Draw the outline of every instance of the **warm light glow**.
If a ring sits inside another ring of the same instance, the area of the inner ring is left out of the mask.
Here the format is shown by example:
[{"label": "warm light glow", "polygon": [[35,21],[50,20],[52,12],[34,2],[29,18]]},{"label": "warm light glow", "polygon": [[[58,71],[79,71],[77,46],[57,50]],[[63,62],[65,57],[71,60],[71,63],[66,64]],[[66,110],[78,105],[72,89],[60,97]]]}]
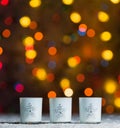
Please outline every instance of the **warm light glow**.
[{"label": "warm light glow", "polygon": [[27,50],[25,54],[25,56],[29,59],[33,59],[37,56],[37,52],[34,50]]},{"label": "warm light glow", "polygon": [[41,4],[41,0],[30,0],[29,5],[34,8],[39,7]]},{"label": "warm light glow", "polygon": [[50,91],[48,94],[48,98],[55,98],[56,96],[56,92],[54,91]]},{"label": "warm light glow", "polygon": [[48,49],[48,53],[53,56],[54,55],[57,53],[57,49],[55,47],[51,47]]},{"label": "warm light glow", "polygon": [[46,80],[47,76],[47,74],[45,70],[46,69],[41,68],[37,70],[36,75],[36,76],[38,79],[44,81],[42,80]]},{"label": "warm light glow", "polygon": [[95,30],[93,29],[88,29],[87,34],[87,36],[92,38],[93,37],[95,36]]},{"label": "warm light glow", "polygon": [[107,31],[105,31],[101,33],[100,38],[101,40],[105,42],[109,41],[112,37],[111,33]]},{"label": "warm light glow", "polygon": [[29,26],[31,22],[31,20],[28,16],[24,16],[22,17],[21,17],[19,21],[21,26],[25,28]]},{"label": "warm light glow", "polygon": [[64,95],[67,97],[71,97],[73,94],[73,90],[71,88],[67,88],[66,90],[65,88]]},{"label": "warm light glow", "polygon": [[9,0],[1,0],[0,3],[2,6],[7,6],[9,2]]},{"label": "warm light glow", "polygon": [[120,98],[116,98],[114,101],[114,105],[119,108],[120,108]]},{"label": "warm light glow", "polygon": [[104,98],[102,98],[102,106],[105,106],[106,104],[106,99]]},{"label": "warm light glow", "polygon": [[0,55],[4,54],[3,53],[3,49],[4,48],[0,47]]},{"label": "warm light glow", "polygon": [[120,0],[109,0],[114,4],[119,4],[120,2]]},{"label": "warm light glow", "polygon": [[80,82],[84,82],[85,78],[84,74],[78,74],[76,77],[77,81]]},{"label": "warm light glow", "polygon": [[79,23],[81,21],[81,17],[79,13],[75,12],[73,12],[72,14],[71,12],[70,18],[73,23]]},{"label": "warm light glow", "polygon": [[107,22],[109,20],[109,16],[106,12],[100,11],[98,14],[98,19],[102,22]]},{"label": "warm light glow", "polygon": [[55,78],[55,77],[53,73],[48,73],[47,75],[47,79],[49,82],[53,82]]},{"label": "warm light glow", "polygon": [[33,46],[34,44],[34,39],[30,36],[26,36],[28,37],[24,38],[23,42],[24,46]]},{"label": "warm light glow", "polygon": [[0,71],[3,67],[3,64],[4,63],[0,62]]},{"label": "warm light glow", "polygon": [[92,96],[93,94],[93,89],[91,88],[87,88],[84,90],[84,94],[87,96]]},{"label": "warm light glow", "polygon": [[69,67],[74,68],[78,65],[78,62],[76,58],[74,57],[69,57],[67,61]]},{"label": "warm light glow", "polygon": [[11,34],[11,31],[9,29],[5,29],[4,31],[3,29],[2,36],[5,38],[9,38]]},{"label": "warm light glow", "polygon": [[29,24],[30,29],[34,29],[33,30],[37,28],[37,22],[35,21],[31,21],[30,26]]},{"label": "warm light glow", "polygon": [[104,50],[101,55],[104,60],[108,61],[112,60],[113,56],[113,52],[110,50]]},{"label": "warm light glow", "polygon": [[70,80],[66,78],[64,78],[60,81],[60,85],[63,90],[65,90],[65,89],[70,87]]},{"label": "warm light glow", "polygon": [[105,83],[104,88],[107,93],[112,94],[116,91],[117,87],[117,82],[111,79],[112,80],[107,80]]},{"label": "warm light glow", "polygon": [[34,38],[38,41],[42,40],[43,39],[43,35],[42,32],[37,32],[34,34]]},{"label": "warm light glow", "polygon": [[19,93],[22,93],[24,90],[24,86],[20,83],[18,83],[14,85],[15,90]]},{"label": "warm light glow", "polygon": [[85,24],[80,24],[78,29],[79,29],[80,32],[85,32],[87,29],[87,25]]},{"label": "warm light glow", "polygon": [[69,5],[73,4],[74,0],[62,0],[63,4],[68,5]]}]

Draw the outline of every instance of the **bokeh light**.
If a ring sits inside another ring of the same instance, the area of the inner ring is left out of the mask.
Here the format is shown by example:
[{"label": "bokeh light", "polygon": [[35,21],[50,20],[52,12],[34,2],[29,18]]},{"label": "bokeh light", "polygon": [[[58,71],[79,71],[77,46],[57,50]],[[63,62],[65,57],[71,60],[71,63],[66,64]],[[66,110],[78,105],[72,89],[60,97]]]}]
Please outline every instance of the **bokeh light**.
[{"label": "bokeh light", "polygon": [[9,38],[11,35],[11,31],[8,29],[4,29],[2,33],[2,36],[5,38]]},{"label": "bokeh light", "polygon": [[25,52],[25,56],[29,59],[33,59],[37,56],[37,52],[34,50],[28,50]]},{"label": "bokeh light", "polygon": [[13,19],[10,15],[9,17],[5,18],[4,23],[7,25],[11,25],[13,21]]},{"label": "bokeh light", "polygon": [[84,91],[85,96],[92,96],[93,94],[93,89],[91,88],[86,88]]},{"label": "bokeh light", "polygon": [[72,40],[70,36],[66,35],[64,35],[63,39],[63,43],[68,44],[70,44]]},{"label": "bokeh light", "polygon": [[108,22],[109,18],[109,15],[105,12],[101,11],[99,12],[98,13],[98,17],[99,21],[104,22]]},{"label": "bokeh light", "polygon": [[42,3],[41,0],[30,0],[29,3],[29,5],[33,8],[39,7],[41,4]]},{"label": "bokeh light", "polygon": [[60,84],[61,87],[64,91],[65,89],[70,87],[70,80],[66,78],[62,78],[64,79],[61,79]]},{"label": "bokeh light", "polygon": [[120,2],[120,0],[109,0],[114,4],[119,4]]},{"label": "bokeh light", "polygon": [[68,88],[64,90],[64,95],[67,97],[71,97],[73,94],[73,90],[70,88]]},{"label": "bokeh light", "polygon": [[19,93],[22,93],[24,90],[24,85],[20,83],[16,83],[14,86],[15,90]]},{"label": "bokeh light", "polygon": [[58,52],[57,51],[56,47],[50,47],[48,50],[49,55],[53,56],[54,55]]},{"label": "bokeh light", "polygon": [[20,25],[25,28],[29,27],[29,26],[31,22],[31,21],[30,17],[26,16],[24,16],[20,18],[19,21]]},{"label": "bokeh light", "polygon": [[0,60],[0,71],[2,69],[3,65],[3,64]]},{"label": "bokeh light", "polygon": [[52,73],[48,73],[47,76],[47,81],[49,82],[53,82],[55,78],[55,75]]},{"label": "bokeh light", "polygon": [[34,38],[38,41],[42,40],[43,38],[43,33],[41,32],[37,32],[34,34]]},{"label": "bokeh light", "polygon": [[105,42],[109,41],[112,37],[111,33],[107,31],[105,31],[100,34],[100,39]]},{"label": "bokeh light", "polygon": [[7,6],[9,4],[9,0],[1,0],[0,3],[2,6]]},{"label": "bokeh light", "polygon": [[93,29],[88,29],[87,32],[87,36],[91,38],[95,36],[95,30]]},{"label": "bokeh light", "polygon": [[83,74],[78,74],[76,77],[77,81],[81,83],[84,82],[85,78],[85,75]]},{"label": "bokeh light", "polygon": [[114,101],[114,105],[119,108],[120,108],[120,97],[116,98]]},{"label": "bokeh light", "polygon": [[107,80],[104,85],[104,87],[105,91],[109,94],[112,94],[116,91],[117,87],[117,82],[111,79],[109,80]]},{"label": "bokeh light", "polygon": [[33,46],[34,44],[34,39],[30,36],[28,36],[24,38],[23,42],[24,46]]},{"label": "bokeh light", "polygon": [[104,60],[108,61],[112,60],[113,56],[113,52],[110,50],[104,50],[101,55]]},{"label": "bokeh light", "polygon": [[114,106],[113,105],[110,105],[106,106],[106,111],[108,114],[112,114],[114,111]]},{"label": "bokeh light", "polygon": [[69,5],[73,4],[74,0],[62,0],[63,4],[68,5]]},{"label": "bokeh light", "polygon": [[70,14],[70,18],[73,23],[79,23],[81,21],[81,17],[79,13],[77,12],[73,12]]},{"label": "bokeh light", "polygon": [[30,29],[34,29],[33,30],[37,28],[37,26],[38,26],[36,21],[31,21],[29,27]]},{"label": "bokeh light", "polygon": [[3,49],[4,48],[0,47],[0,55],[4,54],[3,53]]},{"label": "bokeh light", "polygon": [[36,72],[36,76],[39,80],[43,81],[46,80],[47,76],[46,70],[43,68],[39,68]]},{"label": "bokeh light", "polygon": [[49,91],[48,94],[48,98],[55,98],[57,94],[56,93],[55,91]]}]

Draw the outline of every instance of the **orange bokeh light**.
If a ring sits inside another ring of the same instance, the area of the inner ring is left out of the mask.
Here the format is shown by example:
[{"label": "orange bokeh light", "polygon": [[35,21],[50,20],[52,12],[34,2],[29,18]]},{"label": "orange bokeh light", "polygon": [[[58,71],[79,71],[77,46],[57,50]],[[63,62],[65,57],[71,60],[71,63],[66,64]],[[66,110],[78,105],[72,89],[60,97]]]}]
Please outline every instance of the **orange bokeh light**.
[{"label": "orange bokeh light", "polygon": [[34,34],[34,38],[38,41],[42,40],[43,38],[43,34],[41,32],[37,32]]},{"label": "orange bokeh light", "polygon": [[53,73],[49,73],[47,76],[47,80],[50,82],[54,81],[55,76],[54,75]]},{"label": "orange bokeh light", "polygon": [[106,111],[108,114],[112,114],[114,111],[114,107],[111,105],[109,105],[106,107]]},{"label": "orange bokeh light", "polygon": [[55,55],[57,53],[57,49],[55,47],[51,47],[48,49],[48,53],[51,55]]},{"label": "orange bokeh light", "polygon": [[95,36],[95,32],[94,29],[89,29],[87,32],[87,36],[92,38],[93,37]]},{"label": "orange bokeh light", "polygon": [[87,96],[92,96],[93,92],[93,89],[91,88],[87,88],[84,90],[84,94]]},{"label": "orange bokeh light", "polygon": [[34,29],[33,30],[37,28],[37,22],[35,21],[31,21],[30,26],[29,24],[30,29]]},{"label": "orange bokeh light", "polygon": [[1,56],[3,52],[3,48],[1,47],[0,47],[0,54]]},{"label": "orange bokeh light", "polygon": [[56,92],[54,91],[50,91],[48,94],[48,98],[55,98],[56,96]]},{"label": "orange bokeh light", "polygon": [[78,82],[82,82],[86,79],[85,78],[84,74],[78,74],[76,77],[76,78]]},{"label": "orange bokeh light", "polygon": [[5,29],[4,31],[3,29],[2,36],[5,38],[9,38],[11,34],[11,31],[9,29]]}]

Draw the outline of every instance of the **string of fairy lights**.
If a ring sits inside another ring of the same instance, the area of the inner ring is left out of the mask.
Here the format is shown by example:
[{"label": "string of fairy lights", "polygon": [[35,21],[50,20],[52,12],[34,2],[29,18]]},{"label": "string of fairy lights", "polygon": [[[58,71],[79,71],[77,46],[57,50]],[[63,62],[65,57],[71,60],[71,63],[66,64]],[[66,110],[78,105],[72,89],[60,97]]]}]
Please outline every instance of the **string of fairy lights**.
[{"label": "string of fairy lights", "polygon": [[[49,59],[47,63],[42,60],[43,65],[46,64],[46,68],[38,65],[31,68],[31,74],[36,80],[47,84],[51,86],[51,84],[56,84],[56,78],[58,86],[59,86],[66,97],[71,97],[75,95],[76,91],[81,89],[78,85],[82,86],[87,80],[89,76],[87,74],[95,72],[94,64],[92,65],[88,65],[86,69],[88,73],[82,72],[85,68],[87,61],[93,58],[97,58],[99,65],[103,68],[107,68],[113,60],[115,55],[113,49],[106,46],[113,39],[113,34],[108,27],[108,29],[104,29],[105,25],[111,21],[111,15],[105,9],[96,11],[95,15],[96,15],[95,23],[98,22],[103,28],[98,30],[90,24],[85,21],[83,17],[85,15],[74,9],[70,10],[68,14],[68,19],[70,23],[74,26],[73,32],[67,33],[62,36],[61,41],[63,47],[67,47],[65,51],[63,50],[60,54],[60,47],[55,44],[60,42],[53,41],[47,41],[47,45],[45,53]],[[39,23],[37,19],[33,19],[30,15],[25,14],[19,18],[18,23],[21,29],[28,31],[32,31],[34,33],[27,35],[23,33],[21,41],[23,48],[24,46],[24,51],[25,62],[28,66],[35,65],[37,59],[42,51],[38,51],[36,47],[39,43],[43,43],[47,37],[44,31],[38,29]],[[96,84],[94,85],[101,84],[97,91],[94,86],[88,86],[92,83],[82,89],[84,97],[85,96],[92,96],[98,92],[99,90],[104,91],[103,95],[107,95],[108,98],[112,96],[113,98],[112,102],[107,100],[107,98],[103,96],[103,107],[107,113],[113,113],[116,107],[118,110],[120,107],[120,90],[119,86],[120,82],[120,77],[119,73],[116,79],[112,78],[107,78],[102,82],[99,83],[99,79],[93,82]],[[13,16],[7,16],[2,21],[6,27],[1,32],[1,37],[9,41],[12,36],[12,30],[8,27],[13,25],[14,21]],[[27,4],[30,8],[34,10],[40,8],[44,2],[41,0],[29,0]],[[15,92],[22,94],[25,90],[25,85],[18,81],[14,86]],[[67,7],[72,7],[76,1],[74,0],[61,0],[61,5]],[[46,96],[49,98],[58,96],[58,92],[53,88],[51,87]],[[0,5],[3,9],[10,4],[10,0],[1,0]],[[116,6],[120,4],[120,0],[108,0],[109,4]],[[0,54],[1,58],[4,54],[5,50],[1,44],[0,49]],[[99,45],[91,43],[94,39],[96,43],[98,39],[102,47],[99,49]],[[4,66],[4,62],[0,59],[0,71],[2,71]],[[60,20],[60,18],[58,15],[54,15],[55,20],[56,22]],[[5,80],[4,83],[1,79],[0,86],[1,90],[4,86]],[[56,67],[59,67],[63,64],[65,66],[59,70],[58,72]],[[57,78],[58,74],[62,71],[64,75]],[[75,44],[76,46],[72,51],[71,46]],[[73,87],[73,83],[77,83],[76,87]],[[81,44],[81,49],[76,44]],[[98,46],[97,50],[93,45]],[[72,82],[71,77],[75,76]],[[77,54],[80,50],[82,54]],[[87,41],[86,45],[82,45],[86,43],[83,40]],[[66,51],[67,55],[63,55]],[[106,4],[107,7],[110,6]],[[81,38],[81,42],[79,41]],[[61,64],[57,63],[61,62]],[[60,57],[63,56],[63,58]],[[94,18],[93,21],[94,23]]]}]

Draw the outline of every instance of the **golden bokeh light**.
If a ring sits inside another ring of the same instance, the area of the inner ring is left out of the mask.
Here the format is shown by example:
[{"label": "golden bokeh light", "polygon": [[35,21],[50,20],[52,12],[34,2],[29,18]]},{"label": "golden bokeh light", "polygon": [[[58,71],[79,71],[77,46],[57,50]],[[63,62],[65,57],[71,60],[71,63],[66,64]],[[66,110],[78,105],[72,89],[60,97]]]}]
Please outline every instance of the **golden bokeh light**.
[{"label": "golden bokeh light", "polygon": [[41,0],[30,0],[29,3],[29,5],[33,8],[39,7],[41,4],[42,3]]},{"label": "golden bokeh light", "polygon": [[37,55],[37,52],[34,50],[27,50],[25,53],[26,58],[30,59],[34,59]]},{"label": "golden bokeh light", "polygon": [[109,41],[112,37],[111,33],[107,31],[105,31],[100,34],[100,39],[105,42]]},{"label": "golden bokeh light", "polygon": [[66,5],[70,5],[73,4],[74,0],[62,0],[62,3]]},{"label": "golden bokeh light", "polygon": [[30,17],[26,16],[24,16],[20,18],[19,21],[20,25],[25,28],[29,27],[29,26],[31,22],[31,21]]},{"label": "golden bokeh light", "polygon": [[98,17],[99,21],[104,22],[108,22],[109,18],[109,15],[105,12],[101,11],[99,12],[98,13]]},{"label": "golden bokeh light", "polygon": [[71,88],[67,88],[66,90],[65,88],[64,95],[67,97],[71,97],[73,94],[73,90]]},{"label": "golden bokeh light", "polygon": [[43,81],[46,80],[47,76],[46,70],[43,68],[39,68],[36,72],[36,76],[39,80]]},{"label": "golden bokeh light", "polygon": [[74,23],[79,23],[81,21],[81,17],[79,13],[77,12],[72,12],[70,16],[71,21]]},{"label": "golden bokeh light", "polygon": [[30,36],[28,36],[24,38],[23,41],[24,46],[33,46],[34,44],[34,39]]},{"label": "golden bokeh light", "polygon": [[116,98],[115,97],[114,104],[115,106],[119,108],[120,108],[120,97]]},{"label": "golden bokeh light", "polygon": [[104,50],[101,55],[104,60],[109,61],[113,59],[113,52],[110,50]]},{"label": "golden bokeh light", "polygon": [[65,90],[65,89],[70,87],[70,80],[66,78],[64,78],[60,81],[60,85],[63,90]]}]

